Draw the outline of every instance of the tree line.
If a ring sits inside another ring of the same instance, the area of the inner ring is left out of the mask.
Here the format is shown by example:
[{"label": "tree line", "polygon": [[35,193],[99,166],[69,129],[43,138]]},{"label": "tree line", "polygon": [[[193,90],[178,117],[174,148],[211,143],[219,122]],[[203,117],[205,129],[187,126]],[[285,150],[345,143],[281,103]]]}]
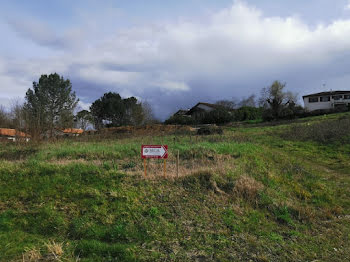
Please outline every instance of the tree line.
[{"label": "tree line", "polygon": [[33,86],[26,91],[24,103],[15,102],[8,113],[3,106],[0,106],[0,127],[15,128],[27,132],[33,137],[39,138],[44,136],[49,137],[55,136],[55,130],[76,127],[86,130],[90,124],[97,129],[108,127],[126,125],[138,125],[151,123],[154,119],[151,107],[147,102],[140,102],[135,97],[123,98],[118,93],[109,92],[104,94],[103,96],[92,103],[90,110],[82,110],[76,113],[79,100],[72,89],[72,85],[69,79],[65,79],[56,73],[48,75],[41,75],[39,82],[33,82]]},{"label": "tree line", "polygon": [[250,120],[271,121],[283,119],[292,119],[306,115],[305,109],[297,104],[297,95],[285,90],[286,84],[279,81],[274,81],[271,85],[262,89],[259,99],[254,95],[252,95],[239,101],[234,99],[230,100],[220,100],[215,103],[215,109],[205,113],[199,117],[194,118],[187,115],[174,115],[165,121],[166,124],[225,124],[231,122],[248,121]]},{"label": "tree line", "polygon": [[[79,101],[70,81],[55,73],[41,76],[38,82],[33,82],[33,86],[26,91],[24,103],[15,102],[11,107],[10,112],[6,111],[4,107],[0,106],[0,127],[15,128],[26,132],[37,138],[44,135],[53,138],[55,129],[59,129],[77,127],[86,130],[90,125],[97,129],[127,125],[139,125],[156,122],[151,107],[147,102],[139,102],[136,97],[122,98],[118,93],[108,92],[92,103],[89,110],[76,110]],[[302,107],[297,105],[296,95],[285,90],[286,83],[276,81],[270,86],[262,89],[260,98],[256,99],[255,94],[239,101],[233,100],[221,100],[216,102],[217,108],[205,114],[199,120],[183,116],[173,116],[166,120],[165,124],[209,124],[213,123],[222,124],[229,122],[262,119],[266,121],[297,117],[303,111]]]}]

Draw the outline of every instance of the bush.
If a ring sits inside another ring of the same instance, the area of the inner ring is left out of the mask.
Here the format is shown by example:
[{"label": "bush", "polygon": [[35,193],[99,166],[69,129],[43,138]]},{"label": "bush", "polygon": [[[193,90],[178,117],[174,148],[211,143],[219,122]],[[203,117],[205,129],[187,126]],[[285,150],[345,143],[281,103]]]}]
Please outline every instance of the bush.
[{"label": "bush", "polygon": [[269,109],[264,109],[262,113],[262,117],[264,121],[271,121],[275,119],[273,115],[273,111],[272,110],[268,108]]},{"label": "bush", "polygon": [[201,121],[202,124],[216,124],[220,125],[228,123],[234,120],[234,116],[230,111],[223,109],[216,109],[207,113],[206,113]]},{"label": "bush", "polygon": [[291,103],[286,105],[281,105],[278,111],[279,112],[274,112],[272,108],[268,107],[263,108],[262,111],[262,118],[264,121],[268,121],[284,119],[294,119],[298,117],[305,117],[306,115],[305,109],[301,106],[295,104],[295,103]]},{"label": "bush", "polygon": [[234,114],[234,120],[237,121],[241,121],[252,120],[261,119],[263,110],[262,108],[258,108],[254,107],[245,106],[236,110]]},{"label": "bush", "polygon": [[167,125],[175,124],[180,125],[191,125],[196,124],[196,122],[192,117],[188,116],[175,115],[173,116],[172,116],[164,122]]}]

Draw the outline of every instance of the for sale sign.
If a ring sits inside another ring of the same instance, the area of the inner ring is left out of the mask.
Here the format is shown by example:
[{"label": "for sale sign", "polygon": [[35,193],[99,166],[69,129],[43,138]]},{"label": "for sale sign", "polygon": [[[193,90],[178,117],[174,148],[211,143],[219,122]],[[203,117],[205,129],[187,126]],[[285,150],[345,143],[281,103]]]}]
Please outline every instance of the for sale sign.
[{"label": "for sale sign", "polygon": [[141,148],[141,158],[143,159],[152,158],[163,159],[167,159],[168,157],[168,146],[166,145],[142,145]]}]

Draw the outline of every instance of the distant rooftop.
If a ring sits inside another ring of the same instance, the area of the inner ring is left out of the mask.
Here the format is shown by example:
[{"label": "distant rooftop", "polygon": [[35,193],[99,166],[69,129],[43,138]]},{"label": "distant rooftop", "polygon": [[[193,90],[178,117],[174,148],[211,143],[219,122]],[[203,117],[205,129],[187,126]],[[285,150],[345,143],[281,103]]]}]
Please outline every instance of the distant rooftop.
[{"label": "distant rooftop", "polygon": [[62,132],[67,134],[71,133],[69,134],[81,134],[85,131],[82,129],[78,129],[70,128],[66,128],[68,129],[63,129]]},{"label": "distant rooftop", "polygon": [[0,136],[17,137],[29,137],[31,136],[23,132],[13,129],[4,128],[0,128]]},{"label": "distant rooftop", "polygon": [[341,94],[350,93],[349,89],[348,91],[344,90],[345,91],[333,91],[321,92],[307,95],[303,96],[303,98],[307,97],[316,96],[320,96],[335,95]]}]

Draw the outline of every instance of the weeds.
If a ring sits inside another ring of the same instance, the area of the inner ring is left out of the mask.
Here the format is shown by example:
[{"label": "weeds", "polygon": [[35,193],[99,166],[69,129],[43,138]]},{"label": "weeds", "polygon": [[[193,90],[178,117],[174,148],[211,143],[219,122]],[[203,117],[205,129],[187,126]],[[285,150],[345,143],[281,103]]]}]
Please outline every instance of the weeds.
[{"label": "weeds", "polygon": [[[26,146],[18,145],[1,145],[0,154],[0,261],[130,261],[314,261],[343,261],[350,256],[348,248],[350,231],[347,215],[350,211],[349,144],[346,135],[348,116],[340,120],[333,116],[311,118],[292,127],[285,122],[277,126],[265,126],[226,128],[223,135],[190,136],[186,133],[169,136],[162,131],[159,136],[112,136],[106,139],[89,137],[78,140],[61,141]],[[162,163],[154,161],[148,163],[148,177],[143,177],[143,165],[139,158],[140,144],[169,144],[169,158],[167,164],[168,179],[163,178]],[[178,150],[180,154],[179,178],[176,177],[175,156]]]},{"label": "weeds", "polygon": [[40,261],[38,260],[42,259],[42,255],[39,249],[33,247],[31,248],[25,248],[25,251],[22,256],[23,261],[33,262]]},{"label": "weeds", "polygon": [[63,243],[58,243],[53,240],[46,243],[45,244],[50,255],[56,260],[60,259],[60,257],[62,257],[64,253],[63,248]]},{"label": "weeds", "polygon": [[293,225],[293,221],[288,207],[286,206],[281,206],[283,207],[278,207],[274,209],[274,214],[277,220],[277,221],[288,224],[289,225]]},{"label": "weeds", "polygon": [[286,139],[299,140],[308,140],[317,142],[325,144],[330,143],[337,143],[335,142],[344,143],[350,143],[350,116],[334,120],[329,120],[317,122],[316,123],[296,124],[292,125],[287,131],[282,134],[282,137]]}]

